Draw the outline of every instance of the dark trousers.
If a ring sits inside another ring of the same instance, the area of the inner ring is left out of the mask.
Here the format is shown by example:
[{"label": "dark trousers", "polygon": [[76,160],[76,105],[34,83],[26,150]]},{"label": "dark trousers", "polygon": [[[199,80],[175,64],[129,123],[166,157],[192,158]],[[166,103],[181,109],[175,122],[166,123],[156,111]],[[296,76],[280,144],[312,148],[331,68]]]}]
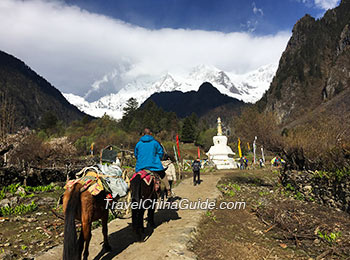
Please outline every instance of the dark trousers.
[{"label": "dark trousers", "polygon": [[196,184],[200,184],[200,171],[193,171],[193,183]]}]

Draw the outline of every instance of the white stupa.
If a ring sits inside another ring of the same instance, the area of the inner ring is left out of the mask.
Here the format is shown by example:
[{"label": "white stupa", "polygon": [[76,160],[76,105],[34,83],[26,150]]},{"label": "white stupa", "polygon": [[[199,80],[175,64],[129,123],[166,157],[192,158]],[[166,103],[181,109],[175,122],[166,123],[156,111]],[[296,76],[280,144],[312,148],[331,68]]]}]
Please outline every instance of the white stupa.
[{"label": "white stupa", "polygon": [[230,158],[229,155],[233,155],[235,154],[232,150],[227,144],[227,137],[222,134],[221,120],[219,116],[217,123],[218,122],[217,130],[218,130],[217,134],[218,135],[213,137],[213,141],[214,145],[212,146],[211,147],[207,153],[207,155],[212,162],[216,165],[217,169],[233,169],[237,168],[237,165],[233,158]]}]

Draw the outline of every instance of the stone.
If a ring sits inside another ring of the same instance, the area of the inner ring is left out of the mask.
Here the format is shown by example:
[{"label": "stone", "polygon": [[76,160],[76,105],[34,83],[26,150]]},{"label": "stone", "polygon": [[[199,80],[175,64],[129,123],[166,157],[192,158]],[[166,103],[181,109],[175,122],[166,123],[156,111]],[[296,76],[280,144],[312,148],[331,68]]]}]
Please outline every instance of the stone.
[{"label": "stone", "polygon": [[15,196],[13,197],[11,197],[10,200],[10,206],[13,207],[17,205],[19,201],[19,197]]},{"label": "stone", "polygon": [[18,195],[22,194],[26,194],[26,192],[24,188],[20,186],[19,186],[15,194]]},{"label": "stone", "polygon": [[56,200],[54,198],[50,197],[44,197],[40,199],[36,204],[39,206],[51,204],[56,203]]},{"label": "stone", "polygon": [[308,185],[304,186],[303,189],[304,191],[310,193],[308,192],[312,192],[312,186]]},{"label": "stone", "polygon": [[0,203],[0,207],[6,207],[11,205],[11,201],[10,200],[5,198],[6,199],[1,200]]},{"label": "stone", "polygon": [[27,218],[27,220],[26,218],[27,222],[32,223],[32,222],[36,222],[38,220],[34,218]]}]

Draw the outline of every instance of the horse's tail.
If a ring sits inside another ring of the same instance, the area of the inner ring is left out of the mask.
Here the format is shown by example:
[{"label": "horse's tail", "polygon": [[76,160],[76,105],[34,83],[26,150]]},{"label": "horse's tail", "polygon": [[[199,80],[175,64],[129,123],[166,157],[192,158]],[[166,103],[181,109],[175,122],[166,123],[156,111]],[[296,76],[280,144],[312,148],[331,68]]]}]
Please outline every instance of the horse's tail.
[{"label": "horse's tail", "polygon": [[81,184],[75,184],[72,188],[72,190],[69,195],[68,201],[65,212],[64,235],[64,239],[63,260],[79,259],[79,251],[77,243],[77,234],[75,224],[75,218],[77,213],[80,209],[81,205],[80,196],[80,192]]}]

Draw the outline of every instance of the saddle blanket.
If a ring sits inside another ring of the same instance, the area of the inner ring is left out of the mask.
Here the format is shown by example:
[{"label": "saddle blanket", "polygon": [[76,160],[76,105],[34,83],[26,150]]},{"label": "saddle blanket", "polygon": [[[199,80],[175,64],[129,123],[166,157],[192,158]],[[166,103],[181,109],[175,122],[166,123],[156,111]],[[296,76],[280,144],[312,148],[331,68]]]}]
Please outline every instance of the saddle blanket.
[{"label": "saddle blanket", "polygon": [[142,170],[138,172],[133,174],[132,178],[129,180],[131,181],[138,175],[140,175],[142,180],[144,180],[147,185],[151,185],[150,184],[155,177],[154,176],[152,173],[152,172],[146,170]]},{"label": "saddle blanket", "polygon": [[128,185],[122,177],[122,171],[119,166],[113,165],[101,165],[99,164],[95,166],[86,167],[76,174],[76,177],[81,177],[70,181],[66,184],[65,188],[71,188],[75,183],[79,183],[83,185],[81,191],[87,190],[94,196],[99,194],[103,190],[112,195],[113,199],[123,197],[127,195],[128,191]]},{"label": "saddle blanket", "polygon": [[68,181],[65,186],[64,188],[66,189],[70,189],[74,184],[78,183],[82,185],[83,187],[82,186],[81,190],[86,190],[86,189],[94,196],[98,195],[100,192],[104,190],[103,184],[102,184],[101,180],[97,177],[97,173],[93,172],[94,171],[89,171],[82,177],[78,179]]}]

